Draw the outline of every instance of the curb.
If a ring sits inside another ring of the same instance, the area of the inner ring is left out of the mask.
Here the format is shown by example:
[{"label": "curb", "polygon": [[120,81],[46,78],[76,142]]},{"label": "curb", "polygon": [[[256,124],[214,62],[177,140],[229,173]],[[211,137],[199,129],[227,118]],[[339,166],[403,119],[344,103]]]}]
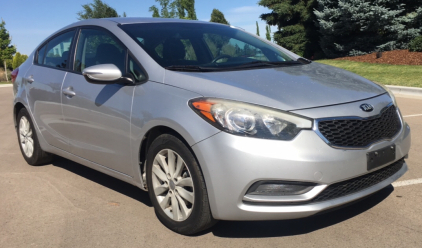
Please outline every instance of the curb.
[{"label": "curb", "polygon": [[422,88],[414,87],[395,86],[391,85],[385,85],[395,94],[400,94],[407,95],[418,96],[422,97]]},{"label": "curb", "polygon": [[12,87],[14,85],[12,84],[0,84],[0,88],[8,87]]}]

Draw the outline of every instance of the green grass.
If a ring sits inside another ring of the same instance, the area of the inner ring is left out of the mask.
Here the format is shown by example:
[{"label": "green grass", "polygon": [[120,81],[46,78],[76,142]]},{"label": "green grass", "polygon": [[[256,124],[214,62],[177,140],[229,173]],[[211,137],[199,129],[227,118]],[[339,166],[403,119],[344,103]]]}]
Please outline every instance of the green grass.
[{"label": "green grass", "polygon": [[0,84],[11,84],[11,81],[7,82],[8,81],[0,81]]},{"label": "green grass", "polygon": [[342,60],[319,60],[315,62],[317,62],[330,65],[344,69],[350,71],[366,78],[375,82],[387,85],[407,86],[414,87],[422,87],[422,66],[412,65],[400,65],[378,64],[369,63],[357,62]]}]

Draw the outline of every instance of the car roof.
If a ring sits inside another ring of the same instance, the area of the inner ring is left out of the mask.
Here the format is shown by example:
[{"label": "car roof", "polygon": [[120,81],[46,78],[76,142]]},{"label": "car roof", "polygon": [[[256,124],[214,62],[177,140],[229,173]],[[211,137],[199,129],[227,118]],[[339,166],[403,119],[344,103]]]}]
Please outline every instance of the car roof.
[{"label": "car roof", "polygon": [[[195,23],[208,24],[225,25],[223,24],[215,23],[204,21],[189,20],[172,18],[162,18],[142,17],[117,17],[115,18],[106,18],[96,19],[94,20],[103,21],[111,21],[122,25],[126,24],[147,23]],[[81,24],[86,21],[90,21],[89,20],[86,20],[79,22]],[[92,20],[94,19],[89,19]]]}]

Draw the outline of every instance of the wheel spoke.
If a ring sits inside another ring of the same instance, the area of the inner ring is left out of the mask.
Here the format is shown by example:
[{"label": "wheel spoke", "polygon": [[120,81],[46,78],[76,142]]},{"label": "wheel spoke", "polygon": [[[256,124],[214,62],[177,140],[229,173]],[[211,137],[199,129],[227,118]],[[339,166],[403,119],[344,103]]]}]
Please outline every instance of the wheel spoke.
[{"label": "wheel spoke", "polygon": [[30,143],[27,145],[28,149],[28,155],[27,153],[28,157],[32,156],[34,148],[32,144]]},{"label": "wheel spoke", "polygon": [[170,194],[168,193],[160,203],[159,201],[159,203],[163,210],[167,208],[168,206],[168,205],[170,198]]},{"label": "wheel spoke", "polygon": [[155,195],[160,195],[165,192],[168,191],[169,187],[167,185],[163,184],[164,185],[161,185],[157,187],[154,188],[154,191]]},{"label": "wheel spoke", "polygon": [[176,185],[182,187],[193,187],[193,182],[191,178],[184,178],[179,181],[177,181]]},{"label": "wheel spoke", "polygon": [[168,171],[170,174],[172,178],[174,178],[175,166],[175,162],[176,158],[174,152],[171,150],[167,150],[168,154],[168,167],[169,171]]},{"label": "wheel spoke", "polygon": [[171,198],[171,202],[173,217],[173,219],[177,221],[179,220],[179,216],[181,215],[180,212],[178,201],[175,195],[172,195]]},{"label": "wheel spoke", "polygon": [[166,183],[162,184],[159,181],[157,177],[158,176],[152,176],[152,180],[154,189],[154,192],[156,196],[160,195],[168,191],[168,185]]},{"label": "wheel spoke", "polygon": [[177,199],[179,203],[180,208],[182,217],[185,218],[187,218],[188,217],[191,210],[188,209],[183,199],[178,195],[176,195]]},{"label": "wheel spoke", "polygon": [[193,204],[194,200],[194,196],[192,192],[190,192],[183,188],[178,186],[176,186],[177,191],[182,198]]},{"label": "wheel spoke", "polygon": [[164,170],[165,174],[168,174],[169,172],[167,162],[165,160],[165,156],[164,156],[160,154],[158,154],[158,160],[156,157],[156,160],[162,168]]},{"label": "wheel spoke", "polygon": [[164,173],[160,167],[160,166],[154,164],[152,170],[153,172],[161,181],[166,182],[167,180],[166,174]]},{"label": "wheel spoke", "polygon": [[24,121],[25,125],[25,131],[28,135],[30,127],[29,122],[25,117]]},{"label": "wheel spoke", "polygon": [[29,129],[29,132],[27,134],[28,137],[32,137],[32,129]]},{"label": "wheel spoke", "polygon": [[184,162],[182,158],[178,155],[177,156],[177,161],[176,168],[175,172],[173,176],[175,178],[180,177]]}]

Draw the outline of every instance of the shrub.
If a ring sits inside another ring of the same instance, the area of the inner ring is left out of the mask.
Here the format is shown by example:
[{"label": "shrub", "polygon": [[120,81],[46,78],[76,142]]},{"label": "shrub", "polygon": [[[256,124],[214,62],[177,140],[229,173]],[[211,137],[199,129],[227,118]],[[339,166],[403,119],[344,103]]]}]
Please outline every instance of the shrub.
[{"label": "shrub", "polygon": [[411,41],[409,47],[409,51],[414,52],[422,52],[422,35],[417,37]]}]

